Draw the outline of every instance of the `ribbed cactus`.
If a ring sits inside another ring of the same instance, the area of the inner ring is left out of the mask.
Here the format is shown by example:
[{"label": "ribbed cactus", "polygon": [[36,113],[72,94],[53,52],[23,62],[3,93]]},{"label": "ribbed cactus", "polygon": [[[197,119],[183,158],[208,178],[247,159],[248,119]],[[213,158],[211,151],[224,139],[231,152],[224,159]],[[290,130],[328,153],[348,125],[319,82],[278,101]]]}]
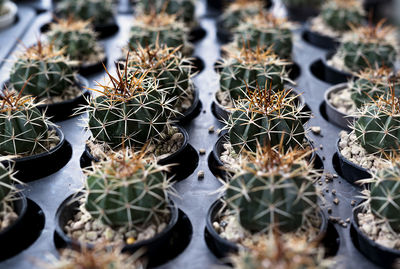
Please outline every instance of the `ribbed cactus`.
[{"label": "ribbed cactus", "polygon": [[370,25],[366,26],[353,27],[352,31],[345,34],[341,40],[341,44],[335,56],[343,62],[345,67],[350,71],[357,72],[371,66],[372,68],[385,66],[388,67],[392,67],[396,61],[398,56],[398,45],[397,38],[394,27],[387,26],[383,26],[383,20],[375,26]]},{"label": "ribbed cactus", "polygon": [[257,48],[267,49],[271,47],[275,54],[276,54],[283,59],[292,59],[292,49],[293,45],[291,28],[293,27],[286,19],[275,17],[272,13],[264,12],[251,17],[246,18],[245,21],[239,24],[235,31],[234,41],[238,47],[244,47],[249,46],[252,50],[257,50]]},{"label": "ribbed cactus", "polygon": [[313,183],[321,176],[305,158],[307,150],[295,150],[282,153],[285,149],[276,150],[276,147],[272,148],[268,146],[263,148],[258,147],[256,154],[243,154],[238,162],[237,167],[232,168],[233,176],[226,185],[226,192],[224,198],[230,208],[236,212],[239,218],[239,222],[242,227],[251,232],[263,232],[277,228],[282,231],[294,231],[301,227],[309,214],[317,210],[317,204],[318,192]]},{"label": "ribbed cactus", "polygon": [[223,27],[228,30],[232,30],[238,26],[244,19],[251,17],[257,14],[263,10],[264,4],[261,0],[235,0],[227,6],[222,15],[220,20]]},{"label": "ribbed cactus", "polygon": [[246,96],[247,88],[254,90],[258,85],[263,86],[267,83],[271,85],[273,91],[284,89],[284,82],[291,82],[286,67],[289,63],[289,62],[282,60],[269,49],[265,50],[258,48],[255,50],[243,47],[240,51],[229,52],[227,57],[224,58],[220,64],[221,70],[219,79],[220,83],[220,87],[222,91],[228,91],[232,100],[237,100]]},{"label": "ribbed cactus", "polygon": [[86,197],[85,207],[92,217],[100,220],[104,223],[114,227],[119,226],[138,227],[142,227],[151,221],[155,221],[160,223],[160,216],[164,216],[168,209],[168,199],[167,194],[169,185],[165,171],[168,168],[157,165],[155,160],[148,159],[143,156],[144,152],[130,154],[127,150],[123,156],[111,156],[109,160],[100,162],[89,169],[85,185]]},{"label": "ribbed cactus", "polygon": [[388,96],[380,98],[373,103],[365,105],[356,115],[358,118],[353,127],[358,141],[365,150],[369,153],[390,153],[399,148],[400,142],[400,106],[399,99],[394,96],[394,91],[392,88],[392,93]]},{"label": "ribbed cactus", "polygon": [[178,20],[182,20],[186,23],[193,23],[195,16],[195,0],[167,0],[169,1],[161,0],[136,0],[136,14],[148,14],[152,12],[160,13],[164,12],[170,15],[176,14]]},{"label": "ribbed cactus", "polygon": [[15,178],[13,177],[12,170],[5,168],[3,164],[0,163],[0,216],[2,211],[6,210],[7,206],[9,207],[10,206],[9,204],[11,200],[12,194],[14,190],[13,182],[14,183],[15,182]]},{"label": "ribbed cactus", "polygon": [[384,67],[377,69],[372,69],[368,68],[356,74],[354,78],[350,81],[349,86],[349,90],[351,93],[351,98],[359,109],[364,105],[372,102],[379,97],[383,97],[388,96],[391,92],[391,86],[394,90],[396,97],[400,96],[400,73],[394,74],[391,69],[385,68]]},{"label": "ribbed cactus", "polygon": [[293,7],[307,7],[307,8],[311,7],[316,8],[320,7],[320,5],[324,3],[325,0],[282,0],[282,1],[286,6]]},{"label": "ribbed cactus", "polygon": [[49,134],[49,127],[51,124],[44,114],[39,111],[34,103],[32,98],[28,96],[22,97],[13,91],[11,92],[6,89],[1,93],[0,98],[1,105],[0,114],[0,155],[30,155],[48,150],[50,144],[56,142],[54,137]]},{"label": "ribbed cactus", "polygon": [[139,44],[143,47],[150,46],[157,43],[163,45],[175,48],[181,46],[183,51],[190,45],[188,42],[188,28],[181,22],[177,20],[176,15],[169,15],[165,13],[161,13],[159,14],[141,15],[135,18],[130,31],[129,46],[132,48],[137,48]]},{"label": "ribbed cactus", "polygon": [[93,89],[101,94],[96,97],[92,97],[89,104],[86,108],[89,114],[88,124],[88,128],[91,132],[93,137],[97,141],[106,143],[113,148],[117,148],[123,145],[131,147],[141,147],[148,142],[157,140],[167,124],[168,119],[171,114],[170,102],[166,99],[166,94],[162,89],[158,89],[158,85],[156,79],[150,76],[145,71],[144,73],[129,71],[127,69],[121,70],[118,67],[116,78],[107,72],[110,82],[105,85],[98,84],[99,90]]},{"label": "ribbed cactus", "polygon": [[283,143],[283,147],[286,149],[302,146],[305,135],[305,130],[302,122],[302,118],[307,117],[308,113],[302,112],[302,106],[295,103],[296,96],[291,95],[290,91],[283,90],[275,93],[270,89],[264,88],[258,88],[248,94],[249,97],[236,102],[228,121],[227,128],[228,128],[229,140],[237,154],[244,150],[256,151],[257,144],[274,146]]},{"label": "ribbed cactus", "polygon": [[101,50],[97,42],[96,37],[96,33],[91,29],[90,25],[90,21],[76,20],[72,18],[67,19],[57,19],[56,23],[52,23],[50,26],[50,31],[46,33],[48,39],[54,46],[56,50],[63,50],[64,55],[75,61],[84,62],[91,58],[91,56],[96,55]]},{"label": "ribbed cactus", "polygon": [[73,70],[70,61],[63,56],[65,50],[57,50],[53,44],[43,44],[39,41],[36,45],[28,48],[18,56],[14,63],[10,72],[10,87],[19,92],[24,88],[23,93],[25,95],[31,95],[40,99],[49,98],[53,96],[60,96],[67,90],[75,85],[76,78],[76,74]]},{"label": "ribbed cactus", "polygon": [[91,20],[94,25],[108,24],[114,17],[113,2],[112,0],[63,0],[56,4],[56,14],[60,17],[65,18],[72,17],[76,19],[85,20]]},{"label": "ribbed cactus", "polygon": [[358,0],[328,0],[321,8],[321,17],[325,24],[334,30],[339,32],[350,30],[350,25],[361,25],[363,21],[365,14],[363,9],[362,2]]}]

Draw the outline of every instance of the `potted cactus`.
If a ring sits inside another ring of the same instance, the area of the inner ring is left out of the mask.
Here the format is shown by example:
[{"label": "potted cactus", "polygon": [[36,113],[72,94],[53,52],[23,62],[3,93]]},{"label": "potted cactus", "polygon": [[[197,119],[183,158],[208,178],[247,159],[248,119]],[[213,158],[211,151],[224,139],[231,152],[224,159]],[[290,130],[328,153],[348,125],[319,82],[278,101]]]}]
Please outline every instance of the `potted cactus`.
[{"label": "potted cactus", "polygon": [[3,29],[8,27],[15,22],[15,21],[17,17],[18,8],[16,4],[11,1],[7,0],[1,0],[0,3],[0,29]]},{"label": "potted cactus", "polygon": [[65,50],[56,48],[54,43],[44,44],[39,40],[37,44],[25,49],[19,54],[14,62],[10,72],[9,88],[25,96],[30,95],[35,97],[35,101],[40,103],[38,107],[42,111],[46,110],[48,115],[53,117],[53,120],[58,121],[67,119],[73,114],[73,110],[83,103],[88,92],[84,87],[88,86],[86,81],[83,77],[77,76],[72,64],[68,57],[64,56]]},{"label": "potted cactus", "polygon": [[348,129],[355,119],[355,118],[350,115],[353,115],[366,104],[371,103],[377,98],[381,96],[386,96],[391,93],[390,87],[394,87],[396,98],[400,95],[399,89],[400,83],[400,73],[395,73],[389,68],[382,67],[377,69],[368,68],[354,74],[354,77],[347,83],[343,83],[333,86],[325,92],[326,113],[330,121],[331,121],[343,128]]},{"label": "potted cactus", "polygon": [[357,180],[370,177],[370,173],[388,165],[387,157],[389,157],[397,152],[400,139],[400,105],[399,100],[394,94],[394,88],[392,88],[390,94],[385,96],[380,97],[372,103],[364,105],[355,115],[357,119],[352,127],[352,132],[348,133],[343,130],[340,134],[340,138],[337,144],[337,150],[339,157],[341,169],[346,179],[353,183]]},{"label": "potted cactus", "polygon": [[325,0],[282,0],[283,3],[286,7],[289,19],[291,20],[303,22],[307,20],[310,17],[315,16],[318,12],[321,6]]},{"label": "potted cactus", "polygon": [[363,23],[365,15],[361,0],[330,0],[322,5],[320,14],[311,20],[305,32],[305,37],[308,42],[319,47],[327,49],[333,49],[339,44],[339,38],[347,31],[351,30],[350,25],[357,26]]},{"label": "potted cactus", "polygon": [[65,19],[56,19],[56,23],[50,23],[49,30],[46,34],[47,38],[56,50],[63,50],[65,57],[69,57],[69,59],[73,61],[72,65],[77,68],[79,73],[83,75],[87,75],[93,73],[103,70],[102,64],[106,64],[106,56],[104,48],[97,42],[97,35],[93,30],[90,24],[90,21],[78,20],[71,18]]},{"label": "potted cactus", "polygon": [[60,0],[56,5],[54,11],[57,17],[62,18],[67,18],[72,17],[79,20],[91,20],[94,26],[96,32],[100,33],[100,39],[111,35],[118,31],[118,26],[115,20],[114,13],[113,0]]},{"label": "potted cactus", "polygon": [[167,250],[175,243],[171,239],[173,229],[178,220],[178,209],[170,199],[168,194],[172,191],[170,181],[167,177],[168,166],[159,166],[154,158],[145,156],[144,150],[134,153],[128,149],[124,150],[110,154],[108,159],[93,164],[89,169],[85,169],[86,178],[84,188],[80,194],[70,197],[61,205],[56,214],[56,232],[68,247],[78,249],[83,246],[91,248],[95,245],[105,243],[111,246],[123,246],[122,252],[134,253],[143,247],[149,260],[156,264],[159,253]]}]

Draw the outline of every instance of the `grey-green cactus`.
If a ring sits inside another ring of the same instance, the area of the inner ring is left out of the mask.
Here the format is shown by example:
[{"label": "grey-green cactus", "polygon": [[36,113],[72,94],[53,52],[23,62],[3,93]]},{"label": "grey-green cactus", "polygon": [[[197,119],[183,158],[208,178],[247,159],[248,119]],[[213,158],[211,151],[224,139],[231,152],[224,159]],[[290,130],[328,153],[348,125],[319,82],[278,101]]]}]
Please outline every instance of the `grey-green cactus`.
[{"label": "grey-green cactus", "polygon": [[13,176],[12,170],[8,168],[4,167],[4,165],[0,163],[0,216],[2,212],[6,210],[6,208],[12,206],[10,204],[13,193],[15,189],[13,185],[16,180]]},{"label": "grey-green cactus", "polygon": [[49,98],[53,96],[60,96],[67,90],[75,85],[76,81],[76,74],[73,70],[70,61],[63,56],[64,51],[55,49],[54,44],[43,44],[39,41],[37,45],[27,48],[15,61],[10,72],[10,87],[20,93],[24,89],[22,93],[25,95],[31,95],[38,98],[39,100]]},{"label": "grey-green cactus", "polygon": [[220,90],[229,92],[231,99],[236,100],[246,97],[247,88],[254,90],[258,86],[271,85],[273,91],[284,89],[284,82],[290,82],[287,66],[290,63],[281,59],[269,49],[265,50],[258,48],[255,50],[248,48],[243,48],[237,52],[230,52],[219,64],[222,69],[220,73]]},{"label": "grey-green cactus", "polygon": [[286,150],[290,148],[301,147],[303,144],[305,136],[305,130],[303,126],[302,119],[309,114],[302,112],[302,105],[298,105],[296,102],[297,97],[290,94],[292,92],[284,90],[274,93],[271,89],[263,88],[258,88],[248,94],[248,98],[237,101],[228,120],[227,127],[228,128],[229,140],[237,154],[244,150],[256,151],[257,144],[274,146],[282,143]]},{"label": "grey-green cactus", "polygon": [[56,4],[56,14],[60,17],[65,18],[72,17],[76,19],[85,20],[91,20],[94,25],[103,25],[108,23],[113,20],[114,15],[113,4],[113,0],[63,0]]},{"label": "grey-green cactus", "polygon": [[242,22],[238,26],[235,30],[234,41],[238,47],[245,47],[247,46],[254,50],[258,48],[267,49],[271,47],[275,54],[276,54],[283,59],[292,59],[292,49],[293,45],[291,28],[293,26],[285,19],[276,17],[271,13],[264,12],[266,13],[258,13],[257,15],[247,18]]},{"label": "grey-green cactus", "polygon": [[340,32],[350,30],[350,25],[358,26],[362,24],[365,14],[363,9],[362,2],[358,0],[329,0],[321,7],[321,11],[320,15],[325,24],[334,30]]},{"label": "grey-green cactus", "polygon": [[235,0],[227,6],[220,18],[221,25],[226,29],[231,31],[239,25],[243,21],[247,18],[251,17],[257,14],[263,10],[264,5],[262,1],[258,0]]},{"label": "grey-green cactus", "polygon": [[151,160],[143,157],[143,152],[131,154],[126,151],[124,156],[111,156],[109,160],[106,160],[94,165],[88,172],[85,186],[86,196],[85,208],[90,213],[92,217],[100,220],[104,223],[113,227],[123,226],[134,227],[143,227],[151,221],[156,221],[160,224],[160,216],[164,216],[168,209],[168,198],[167,193],[169,185],[167,179],[165,167],[157,165],[155,160]]},{"label": "grey-green cactus", "polygon": [[318,193],[314,183],[321,176],[304,157],[306,150],[295,150],[284,153],[282,149],[278,150],[274,148],[268,147],[262,148],[258,147],[256,155],[244,156],[247,154],[243,154],[238,162],[238,167],[232,168],[233,176],[226,185],[226,192],[224,198],[230,208],[232,208],[239,218],[239,222],[242,227],[251,232],[263,232],[277,228],[283,232],[295,231],[303,225],[308,215],[318,209],[317,203]]}]

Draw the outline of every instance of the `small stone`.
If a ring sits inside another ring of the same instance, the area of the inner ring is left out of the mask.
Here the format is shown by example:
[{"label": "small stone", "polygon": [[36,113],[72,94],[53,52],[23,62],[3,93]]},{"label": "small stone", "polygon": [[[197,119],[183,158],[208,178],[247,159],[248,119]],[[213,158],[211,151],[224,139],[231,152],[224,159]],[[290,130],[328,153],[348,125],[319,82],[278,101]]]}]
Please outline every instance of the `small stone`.
[{"label": "small stone", "polygon": [[[78,222],[73,223],[72,228],[72,230],[80,230],[85,226],[86,228],[86,226],[82,221],[78,221]],[[84,228],[87,230],[89,229]]]},{"label": "small stone", "polygon": [[355,206],[356,202],[357,201],[353,200],[351,202],[351,206]]},{"label": "small stone", "polygon": [[104,233],[104,236],[106,240],[111,241],[113,239],[115,232],[109,227],[107,227]]},{"label": "small stone", "polygon": [[317,135],[321,134],[321,127],[317,126],[313,126],[310,128],[313,133]]},{"label": "small stone", "polygon": [[157,231],[159,233],[161,233],[166,227],[167,226],[166,223],[162,223],[158,226]]},{"label": "small stone", "polygon": [[318,184],[321,185],[323,184],[321,180],[318,180]]},{"label": "small stone", "polygon": [[204,155],[206,152],[207,151],[203,148],[201,148],[200,150],[199,148],[199,153],[200,155]]},{"label": "small stone", "polygon": [[342,226],[345,228],[347,228],[347,223],[343,223]]},{"label": "small stone", "polygon": [[86,233],[86,239],[88,239],[90,241],[95,241],[93,240],[97,239],[97,232],[93,231],[90,231]]},{"label": "small stone", "polygon": [[333,201],[334,204],[337,205],[338,205],[340,201],[339,200],[338,198],[335,198]]},{"label": "small stone", "polygon": [[213,226],[216,231],[218,231],[220,228],[220,226],[218,222],[213,222]]},{"label": "small stone", "polygon": [[334,189],[332,189],[331,193],[335,196],[336,196],[336,190]]},{"label": "small stone", "polygon": [[324,145],[320,144],[320,149],[323,150],[323,146]]},{"label": "small stone", "polygon": [[348,224],[350,222],[350,218],[348,218],[345,220]]},{"label": "small stone", "polygon": [[331,214],[332,212],[332,208],[328,208],[327,210],[328,214]]},{"label": "small stone", "polygon": [[132,244],[135,243],[136,240],[134,239],[136,238],[130,237],[126,239],[126,243],[128,244]]},{"label": "small stone", "polygon": [[209,127],[208,130],[209,133],[214,133],[214,129],[215,127],[213,125]]},{"label": "small stone", "polygon": [[203,179],[205,174],[204,171],[201,170],[197,173],[198,179]]}]

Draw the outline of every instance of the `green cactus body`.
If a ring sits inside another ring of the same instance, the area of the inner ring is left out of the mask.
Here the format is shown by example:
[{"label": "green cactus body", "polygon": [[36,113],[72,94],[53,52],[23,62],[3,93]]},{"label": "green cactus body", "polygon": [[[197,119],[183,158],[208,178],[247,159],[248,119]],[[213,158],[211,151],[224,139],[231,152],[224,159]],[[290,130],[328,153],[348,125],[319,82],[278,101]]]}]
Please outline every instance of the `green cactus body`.
[{"label": "green cactus body", "polygon": [[15,60],[10,73],[10,86],[15,90],[19,92],[24,88],[23,93],[25,95],[31,95],[43,99],[55,96],[59,96],[69,88],[75,86],[75,79],[76,75],[69,61],[62,55],[64,50],[55,50],[52,45],[43,46],[39,41],[39,44],[28,49]]},{"label": "green cactus body", "polygon": [[118,226],[127,226],[144,225],[158,217],[159,213],[165,211],[168,205],[166,186],[166,175],[164,171],[154,163],[148,163],[140,156],[136,159],[126,158],[122,160],[111,160],[105,161],[98,166],[95,166],[88,176],[86,182],[86,198],[85,207],[93,218],[99,219],[104,223],[113,227]]},{"label": "green cactus body", "polygon": [[61,0],[56,6],[56,11],[57,15],[63,18],[73,17],[77,19],[84,20],[92,20],[93,25],[103,25],[108,23],[113,20],[114,15],[113,6],[112,0]]},{"label": "green cactus body", "polygon": [[240,52],[240,56],[230,56],[221,63],[222,70],[220,73],[220,87],[222,91],[229,91],[231,99],[236,100],[246,97],[247,89],[253,90],[258,86],[271,85],[273,91],[284,89],[284,82],[290,82],[286,68],[289,63],[281,60],[273,53],[269,50],[262,52],[258,49],[254,51],[250,49],[245,49]]},{"label": "green cactus body", "polygon": [[3,164],[0,163],[0,212],[2,212],[3,211],[5,206],[3,205],[8,202],[9,202],[8,196],[9,197],[11,193],[13,189],[12,184],[14,180],[9,170],[5,168]]},{"label": "green cactus body", "polygon": [[254,50],[258,48],[266,49],[270,48],[282,59],[292,59],[292,46],[293,48],[291,25],[286,20],[275,18],[271,13],[264,13],[247,19],[236,28],[234,37],[237,47],[244,47],[248,46]]},{"label": "green cactus body", "polygon": [[228,30],[232,30],[238,26],[243,21],[247,18],[252,17],[256,15],[263,10],[263,2],[255,0],[249,1],[240,0],[236,0],[228,6],[222,15],[220,20],[223,27]]},{"label": "green cactus body", "polygon": [[336,31],[341,31],[339,32],[350,30],[350,25],[360,25],[363,21],[365,13],[362,6],[361,1],[355,0],[332,0],[327,2],[322,6],[321,11],[321,17],[326,25],[327,25]]},{"label": "green cactus body", "polygon": [[394,231],[400,232],[400,168],[399,164],[395,164],[390,167],[383,169],[377,171],[374,177],[374,181],[371,183],[370,190],[370,199],[369,201],[372,213],[379,218],[386,220]]}]

